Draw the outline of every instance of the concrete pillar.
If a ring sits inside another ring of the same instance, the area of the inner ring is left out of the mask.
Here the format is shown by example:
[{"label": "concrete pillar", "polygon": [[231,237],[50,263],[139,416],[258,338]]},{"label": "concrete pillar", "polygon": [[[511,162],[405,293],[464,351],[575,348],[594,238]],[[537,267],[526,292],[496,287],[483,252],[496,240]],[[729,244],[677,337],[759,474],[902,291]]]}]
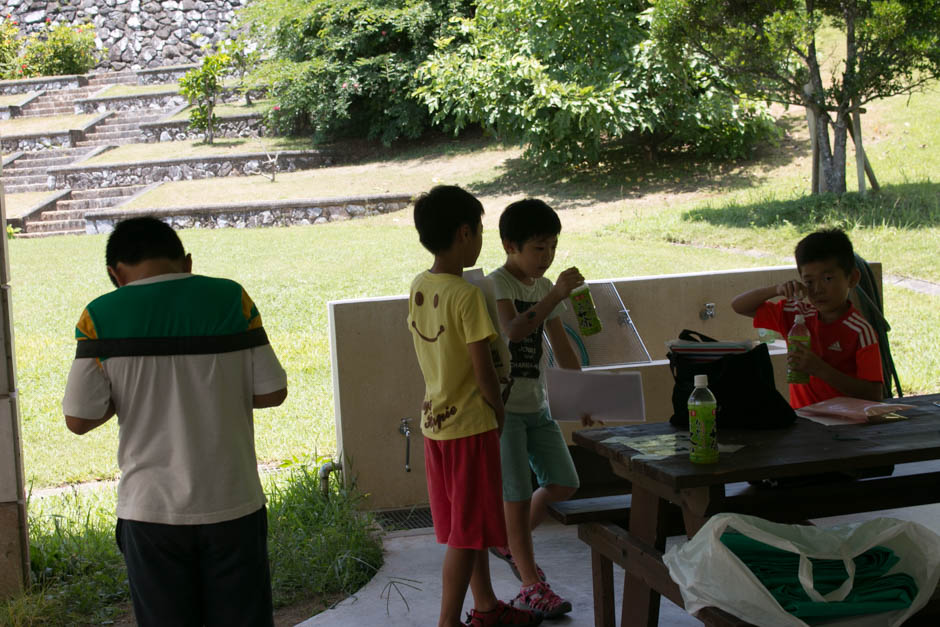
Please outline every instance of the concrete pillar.
[{"label": "concrete pillar", "polygon": [[8,247],[4,194],[0,183],[0,267],[0,600],[16,595],[24,589],[29,573],[28,541],[21,445],[13,354],[13,332],[11,314]]}]

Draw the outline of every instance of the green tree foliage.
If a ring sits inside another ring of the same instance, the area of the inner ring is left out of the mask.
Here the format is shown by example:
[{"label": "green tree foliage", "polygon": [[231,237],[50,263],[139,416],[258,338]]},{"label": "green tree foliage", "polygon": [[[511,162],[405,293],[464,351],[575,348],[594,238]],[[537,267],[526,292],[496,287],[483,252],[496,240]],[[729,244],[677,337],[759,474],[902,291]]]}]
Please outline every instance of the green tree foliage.
[{"label": "green tree foliage", "polygon": [[25,44],[25,48],[20,64],[23,74],[29,76],[45,76],[83,74],[92,69],[102,59],[106,49],[100,50],[96,49],[94,25],[86,23],[73,26],[63,23],[52,25],[47,21],[45,29],[28,37]]},{"label": "green tree foliage", "polygon": [[640,0],[479,0],[474,17],[454,20],[451,35],[438,41],[436,51],[417,71],[422,84],[417,93],[440,123],[452,119],[455,130],[476,122],[505,139],[525,143],[528,156],[544,164],[597,162],[605,149],[617,145],[640,146],[653,156],[662,149],[691,151],[734,158],[746,154],[751,145],[774,131],[762,107],[716,89],[714,73],[701,56],[691,55],[680,64],[667,64],[650,35],[646,10],[650,3]]},{"label": "green tree foliage", "polygon": [[[724,87],[764,100],[804,106],[814,112],[823,174],[821,191],[845,192],[846,142],[853,114],[872,100],[914,91],[940,76],[940,0],[759,0],[751,2],[716,2],[712,0],[660,0],[655,3],[654,33],[671,44],[672,59],[681,59],[691,53],[702,55],[726,77]],[[830,75],[822,66],[815,39],[821,27],[835,27],[844,37],[844,55]]]},{"label": "green tree foliage", "polygon": [[380,139],[387,144],[400,137],[417,137],[428,127],[429,119],[427,109],[413,97],[415,69],[433,49],[433,43],[451,15],[468,15],[471,0],[256,0],[245,7],[239,14],[251,37],[271,58],[255,72],[254,80],[266,86],[277,106],[270,118],[271,126],[284,134],[313,131],[315,140],[321,141],[341,136],[363,136]]},{"label": "green tree foliage", "polygon": [[189,71],[180,80],[180,92],[189,102],[192,107],[190,111],[190,127],[205,132],[205,141],[208,145],[213,143],[215,129],[218,123],[218,117],[214,114],[217,98],[222,89],[222,82],[231,59],[226,53],[219,52],[204,57],[199,67]]}]

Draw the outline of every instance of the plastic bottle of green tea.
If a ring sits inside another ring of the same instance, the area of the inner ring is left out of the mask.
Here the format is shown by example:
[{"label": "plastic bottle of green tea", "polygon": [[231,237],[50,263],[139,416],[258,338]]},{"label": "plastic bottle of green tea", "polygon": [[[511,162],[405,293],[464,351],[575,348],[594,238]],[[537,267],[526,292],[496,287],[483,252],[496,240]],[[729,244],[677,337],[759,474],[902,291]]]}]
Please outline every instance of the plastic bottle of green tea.
[{"label": "plastic bottle of green tea", "polygon": [[[797,343],[803,345],[807,350],[811,350],[811,340],[810,333],[805,323],[805,319],[803,315],[797,314],[794,319],[794,323],[789,332],[787,338],[788,354],[795,352]],[[788,361],[787,378],[788,383],[802,384],[809,383],[809,374],[795,369],[790,366]]]},{"label": "plastic bottle of green tea", "polygon": [[588,336],[598,333],[602,330],[602,326],[597,314],[594,302],[591,295],[589,286],[585,284],[571,291],[569,298],[573,306],[579,329],[582,336]]},{"label": "plastic bottle of green tea", "polygon": [[694,463],[708,464],[718,462],[718,446],[716,421],[717,403],[716,399],[707,386],[707,375],[700,374],[694,376],[694,383],[695,387],[688,401],[690,444],[690,461]]}]

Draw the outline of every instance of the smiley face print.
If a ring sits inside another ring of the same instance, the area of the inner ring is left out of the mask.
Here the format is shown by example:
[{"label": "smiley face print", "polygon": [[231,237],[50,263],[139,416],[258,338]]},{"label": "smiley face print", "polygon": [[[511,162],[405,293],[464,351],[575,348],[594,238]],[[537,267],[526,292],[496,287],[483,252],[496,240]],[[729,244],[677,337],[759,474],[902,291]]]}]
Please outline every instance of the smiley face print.
[{"label": "smiley face print", "polygon": [[[420,338],[430,343],[436,342],[439,337],[444,333],[445,329],[444,325],[440,325],[436,334],[432,337],[425,335],[422,331],[417,328],[416,322],[412,320],[411,325]],[[425,301],[425,297],[422,291],[416,291],[414,295],[414,304],[418,307],[424,306]],[[435,294],[433,297],[431,306],[435,309],[437,309],[439,304],[439,295]]]}]

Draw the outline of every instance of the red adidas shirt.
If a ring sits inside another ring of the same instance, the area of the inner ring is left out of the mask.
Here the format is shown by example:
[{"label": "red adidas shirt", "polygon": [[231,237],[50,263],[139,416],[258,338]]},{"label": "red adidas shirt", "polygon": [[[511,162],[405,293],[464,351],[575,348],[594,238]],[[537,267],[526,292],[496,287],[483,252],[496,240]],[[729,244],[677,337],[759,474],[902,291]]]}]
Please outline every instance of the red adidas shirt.
[{"label": "red adidas shirt", "polygon": [[[817,309],[809,303],[781,300],[776,302],[765,302],[757,309],[753,323],[754,327],[771,329],[786,337],[794,322],[795,315],[802,313],[811,337],[811,349],[827,363],[842,372],[862,380],[882,382],[883,378],[880,350],[874,329],[861,313],[851,304],[847,312],[836,321],[827,324],[821,321]],[[798,408],[832,398],[845,395],[821,379],[811,375],[809,384],[789,384],[791,407]]]}]

